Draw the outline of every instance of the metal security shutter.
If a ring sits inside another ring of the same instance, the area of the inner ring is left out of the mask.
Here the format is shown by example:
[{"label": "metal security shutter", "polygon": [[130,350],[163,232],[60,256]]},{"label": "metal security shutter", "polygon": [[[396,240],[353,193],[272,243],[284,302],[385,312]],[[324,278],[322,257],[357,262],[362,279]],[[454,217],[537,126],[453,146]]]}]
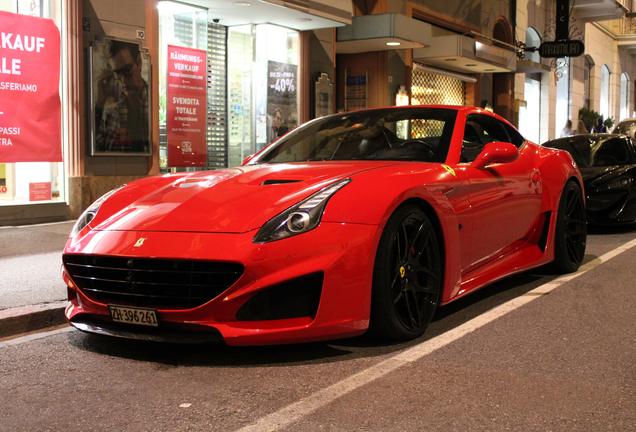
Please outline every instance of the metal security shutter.
[{"label": "metal security shutter", "polygon": [[411,90],[412,96],[412,105],[454,105],[465,106],[466,97],[465,82],[459,79],[422,71],[414,67],[412,75],[412,86]]},{"label": "metal security shutter", "polygon": [[208,27],[208,59],[207,82],[208,87],[207,102],[207,169],[213,169],[224,168],[228,166],[227,127],[227,72],[227,27],[209,22]]}]

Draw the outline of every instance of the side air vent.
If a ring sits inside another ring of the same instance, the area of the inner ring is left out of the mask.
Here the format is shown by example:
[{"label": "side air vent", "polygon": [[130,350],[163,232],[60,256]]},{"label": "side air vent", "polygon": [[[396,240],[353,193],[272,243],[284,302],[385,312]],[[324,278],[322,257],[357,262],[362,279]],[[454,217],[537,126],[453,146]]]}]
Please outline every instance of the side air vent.
[{"label": "side air vent", "polygon": [[308,317],[315,318],[320,301],[324,275],[322,271],[269,287],[257,293],[238,310],[236,318],[241,321],[260,321]]},{"label": "side air vent", "polygon": [[278,180],[275,179],[271,180],[266,180],[260,185],[266,185],[283,184],[300,182],[300,180]]},{"label": "side air vent", "polygon": [[544,216],[544,221],[543,226],[539,240],[537,244],[541,251],[545,252],[547,246],[547,242],[549,231],[552,214],[552,212],[547,212]]}]

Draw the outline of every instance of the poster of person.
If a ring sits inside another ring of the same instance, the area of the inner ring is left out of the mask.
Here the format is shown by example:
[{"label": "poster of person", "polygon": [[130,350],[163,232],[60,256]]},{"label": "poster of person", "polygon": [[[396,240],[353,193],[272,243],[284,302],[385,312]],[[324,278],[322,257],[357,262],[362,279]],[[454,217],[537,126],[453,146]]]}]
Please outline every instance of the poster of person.
[{"label": "poster of person", "polygon": [[271,143],[289,131],[298,126],[297,76],[297,65],[283,63],[272,61],[268,61],[267,111],[267,143]]},{"label": "poster of person", "polygon": [[91,126],[91,155],[115,156],[151,155],[151,97],[150,88],[151,82],[150,57],[146,49],[142,48],[139,43],[109,38],[105,38],[104,43],[99,43],[90,49],[91,83],[91,105],[92,111]]}]

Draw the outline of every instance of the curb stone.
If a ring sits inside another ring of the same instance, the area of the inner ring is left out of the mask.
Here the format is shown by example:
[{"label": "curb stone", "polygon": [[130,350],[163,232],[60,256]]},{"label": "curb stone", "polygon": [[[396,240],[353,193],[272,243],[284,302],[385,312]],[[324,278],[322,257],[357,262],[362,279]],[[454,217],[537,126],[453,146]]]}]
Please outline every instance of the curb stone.
[{"label": "curb stone", "polygon": [[64,324],[66,321],[64,313],[67,304],[66,300],[57,302],[0,310],[0,338],[38,330],[52,326]]}]

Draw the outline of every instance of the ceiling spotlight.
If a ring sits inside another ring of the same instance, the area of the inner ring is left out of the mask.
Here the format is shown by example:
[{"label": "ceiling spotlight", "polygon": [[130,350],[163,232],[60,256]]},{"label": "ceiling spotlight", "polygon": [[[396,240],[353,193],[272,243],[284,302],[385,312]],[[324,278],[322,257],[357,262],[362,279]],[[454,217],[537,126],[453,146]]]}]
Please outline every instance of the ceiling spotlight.
[{"label": "ceiling spotlight", "polygon": [[251,6],[251,3],[244,1],[237,1],[230,3],[234,6],[244,7]]},{"label": "ceiling spotlight", "polygon": [[295,18],[295,21],[298,22],[309,22],[313,20],[309,18],[308,18]]},{"label": "ceiling spotlight", "polygon": [[387,42],[386,45],[389,46],[398,46],[402,44],[399,42]]}]

